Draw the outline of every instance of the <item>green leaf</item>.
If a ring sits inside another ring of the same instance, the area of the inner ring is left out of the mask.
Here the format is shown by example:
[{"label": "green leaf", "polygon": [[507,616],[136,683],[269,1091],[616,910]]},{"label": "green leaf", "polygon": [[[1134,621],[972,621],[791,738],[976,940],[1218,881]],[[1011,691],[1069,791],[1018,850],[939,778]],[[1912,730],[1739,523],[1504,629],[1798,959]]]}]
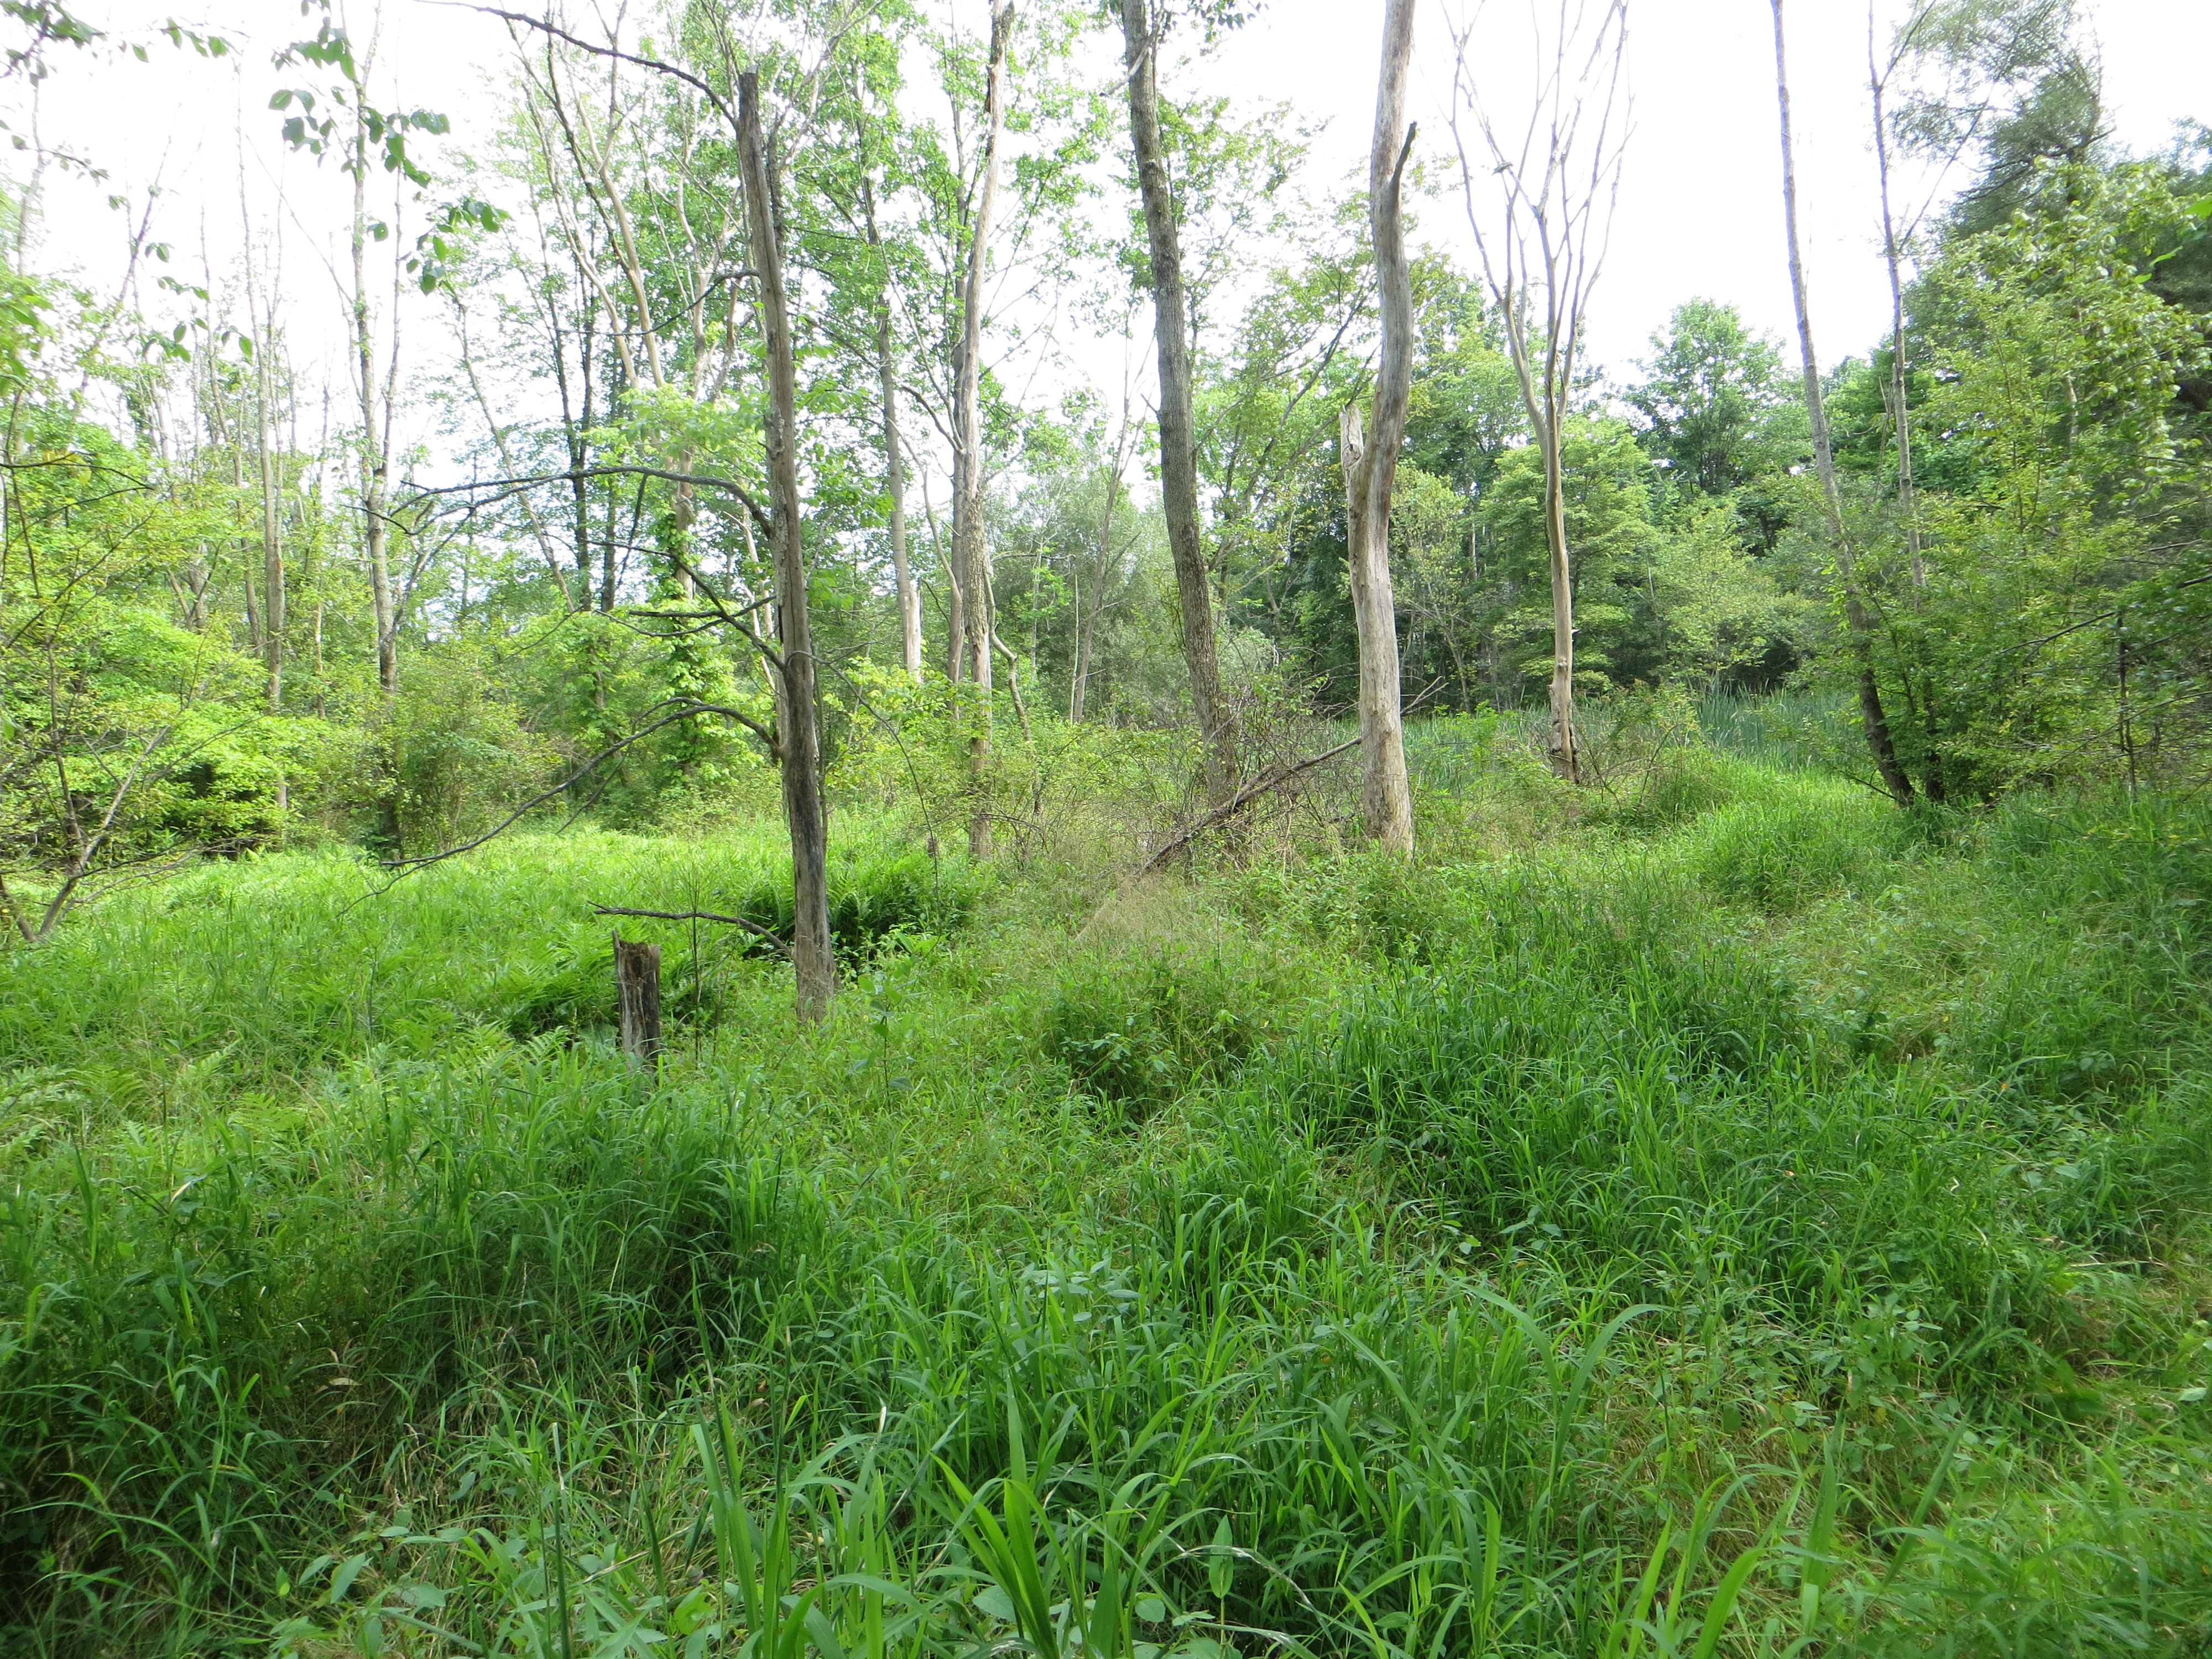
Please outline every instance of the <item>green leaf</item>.
[{"label": "green leaf", "polygon": [[988,1617],[1009,1624],[1017,1623],[1017,1614],[1013,1604],[1003,1589],[994,1583],[987,1585],[975,1596],[975,1606]]},{"label": "green leaf", "polygon": [[1756,1547],[1740,1554],[1717,1589],[1692,1655],[1692,1659],[1711,1659],[1744,1584],[1765,1553],[1763,1547]]},{"label": "green leaf", "polygon": [[327,1604],[335,1605],[344,1599],[369,1560],[368,1553],[364,1552],[349,1556],[337,1566],[333,1575],[326,1599]]}]

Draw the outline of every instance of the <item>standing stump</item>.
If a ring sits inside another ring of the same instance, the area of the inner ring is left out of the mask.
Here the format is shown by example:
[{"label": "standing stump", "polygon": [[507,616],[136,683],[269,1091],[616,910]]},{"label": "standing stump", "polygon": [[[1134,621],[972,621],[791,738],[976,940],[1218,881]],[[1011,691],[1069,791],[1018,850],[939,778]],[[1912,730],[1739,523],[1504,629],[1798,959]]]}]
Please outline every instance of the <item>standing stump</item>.
[{"label": "standing stump", "polygon": [[612,937],[619,1003],[621,1046],[633,1066],[642,1069],[656,1067],[662,1048],[659,983],[661,949],[658,945],[624,940],[617,931]]}]

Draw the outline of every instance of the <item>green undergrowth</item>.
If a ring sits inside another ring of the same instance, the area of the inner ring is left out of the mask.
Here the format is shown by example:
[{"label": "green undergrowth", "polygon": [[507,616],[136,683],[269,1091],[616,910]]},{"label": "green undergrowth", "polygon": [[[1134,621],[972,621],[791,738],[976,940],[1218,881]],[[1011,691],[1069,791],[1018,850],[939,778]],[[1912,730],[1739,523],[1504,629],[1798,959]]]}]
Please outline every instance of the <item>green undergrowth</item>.
[{"label": "green undergrowth", "polygon": [[684,843],[599,836],[520,841],[424,872],[379,896],[357,864],[286,857],[207,871],[88,914],[55,946],[1,963],[0,1649],[14,1654],[1057,1655],[2186,1655],[2212,1640],[2212,1291],[2199,1264],[2212,1169],[2204,1003],[2212,812],[2189,803],[2021,800],[1984,815],[1901,818],[1858,787],[1711,748],[1680,748],[1570,799],[1480,731],[1424,781],[1424,859],[1260,857],[1109,891],[1065,867],[936,866],[889,821],[846,828],[838,878],[847,984],[828,1026],[794,1030],[787,968],[702,923],[622,922],[665,948],[671,1049],[657,1078],[628,1069],[607,1035],[604,904],[780,919],[772,830]]}]

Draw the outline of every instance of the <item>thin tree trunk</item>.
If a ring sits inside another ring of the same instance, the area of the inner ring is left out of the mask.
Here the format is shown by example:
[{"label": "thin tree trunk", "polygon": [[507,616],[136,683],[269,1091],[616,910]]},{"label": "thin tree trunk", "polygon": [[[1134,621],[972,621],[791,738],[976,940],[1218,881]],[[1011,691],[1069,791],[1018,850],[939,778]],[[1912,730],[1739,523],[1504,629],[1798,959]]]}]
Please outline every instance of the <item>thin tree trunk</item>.
[{"label": "thin tree trunk", "polygon": [[[905,501],[905,470],[898,418],[896,361],[891,341],[889,269],[885,264],[885,287],[877,320],[877,354],[885,457],[885,483],[889,503],[889,537],[893,562],[903,668],[917,682],[922,678],[922,623],[921,597],[912,573],[908,543]],[[872,186],[864,169],[861,187],[866,227],[871,246],[880,252],[884,246],[874,213]]]},{"label": "thin tree trunk", "polygon": [[1916,797],[1913,787],[1897,759],[1873,663],[1872,624],[1858,583],[1854,554],[1845,532],[1811,324],[1807,288],[1798,234],[1793,144],[1784,36],[1784,0],[1771,0],[1774,27],[1783,165],[1784,198],[1790,267],[1816,468],[1845,603],[1847,629],[1855,668],[1863,722],[1873,761],[1886,788],[1899,806],[1909,805]]},{"label": "thin tree trunk", "polygon": [[817,1023],[828,1013],[836,975],[827,901],[827,824],[820,770],[817,721],[817,670],[809,623],[796,449],[796,376],[774,200],[761,126],[757,75],[749,70],[740,76],[739,148],[752,264],[758,274],[759,313],[765,337],[769,398],[764,438],[769,476],[780,641],[787,718],[781,732],[782,792],[794,866],[794,921],[793,946],[798,1017],[805,1024]]},{"label": "thin tree trunk", "polygon": [[271,713],[282,709],[284,668],[286,588],[270,404],[275,392],[271,352],[273,332],[256,278],[248,220],[245,265],[250,333],[254,341],[255,377],[254,392],[263,561],[262,653],[266,672],[266,701]]},{"label": "thin tree trunk", "polygon": [[1905,341],[1905,312],[1902,290],[1901,257],[1892,206],[1890,161],[1885,117],[1885,76],[1875,67],[1873,49],[1874,14],[1869,9],[1869,69],[1887,270],[1892,303],[1892,368],[1889,392],[1894,426],[1899,470],[1899,502],[1912,577],[1916,587],[1925,586],[1926,574],[1917,512]]},{"label": "thin tree trunk", "polygon": [[877,343],[886,464],[886,487],[889,498],[889,531],[901,632],[902,661],[906,672],[917,682],[922,678],[922,621],[920,593],[913,574],[908,554],[905,502],[905,470],[898,420],[896,365],[892,352],[888,315],[878,319]]},{"label": "thin tree trunk", "polygon": [[1571,781],[1579,783],[1583,777],[1574,690],[1574,621],[1572,574],[1565,518],[1561,426],[1563,397],[1553,397],[1547,387],[1547,401],[1550,405],[1538,435],[1545,473],[1545,514],[1554,647],[1553,674],[1548,690],[1551,731],[1548,757],[1556,773]]},{"label": "thin tree trunk", "polygon": [[989,62],[987,73],[985,147],[963,284],[962,327],[956,387],[955,432],[954,562],[960,573],[955,595],[963,625],[959,634],[961,669],[975,685],[975,725],[969,744],[971,783],[975,797],[969,828],[970,856],[985,859],[991,853],[991,822],[982,791],[989,759],[993,674],[988,549],[982,520],[984,461],[979,402],[986,259],[998,180],[1000,142],[1004,125],[1005,78],[1014,17],[1012,0],[994,7]]},{"label": "thin tree trunk", "polygon": [[1364,432],[1357,405],[1346,406],[1341,420],[1341,457],[1346,483],[1350,569],[1360,659],[1359,722],[1363,765],[1363,818],[1367,836],[1389,850],[1410,855],[1414,847],[1410,791],[1403,746],[1401,677],[1388,540],[1395,477],[1407,416],[1412,369],[1412,297],[1400,204],[1401,177],[1413,137],[1403,114],[1413,34],[1413,0],[1389,0],[1383,21],[1382,64],[1370,169],[1370,212],[1376,271],[1381,343],[1370,432]]},{"label": "thin tree trunk", "polygon": [[[1892,362],[1887,398],[1892,410],[1898,469],[1897,497],[1916,609],[1927,583],[1927,568],[1918,517],[1914,470],[1900,252],[1892,204],[1890,161],[1885,112],[1886,74],[1876,66],[1874,46],[1875,16],[1870,6],[1869,15],[1869,64],[1887,269],[1892,303]],[[1935,686],[1925,683],[1917,719],[1923,756],[1921,786],[1929,799],[1941,801],[1946,795],[1941,754],[1936,738]]]},{"label": "thin tree trunk", "polygon": [[1093,585],[1094,595],[1092,610],[1087,620],[1082,609],[1079,568],[1075,592],[1076,657],[1071,695],[1071,720],[1080,721],[1085,713],[1092,637],[1109,590],[1108,580],[1112,556],[1111,528],[1119,499],[1121,481],[1118,451],[1115,467],[1109,476],[1107,501],[1102,520],[1098,564]]},{"label": "thin tree trunk", "polygon": [[1217,805],[1234,793],[1238,769],[1236,733],[1222,707],[1210,589],[1199,523],[1188,306],[1183,285],[1176,215],[1160,136],[1157,70],[1158,38],[1146,0],[1120,0],[1132,138],[1146,227],[1160,388],[1158,410],[1163,501],[1177,586],[1182,639],[1203,746],[1207,799]]},{"label": "thin tree trunk", "polygon": [[379,686],[387,697],[397,690],[396,625],[389,568],[386,512],[389,462],[385,452],[373,329],[366,283],[365,261],[368,233],[366,198],[369,164],[366,109],[357,107],[354,149],[354,198],[349,240],[354,283],[352,319],[362,422],[359,469],[363,515],[363,545],[370,576]]}]

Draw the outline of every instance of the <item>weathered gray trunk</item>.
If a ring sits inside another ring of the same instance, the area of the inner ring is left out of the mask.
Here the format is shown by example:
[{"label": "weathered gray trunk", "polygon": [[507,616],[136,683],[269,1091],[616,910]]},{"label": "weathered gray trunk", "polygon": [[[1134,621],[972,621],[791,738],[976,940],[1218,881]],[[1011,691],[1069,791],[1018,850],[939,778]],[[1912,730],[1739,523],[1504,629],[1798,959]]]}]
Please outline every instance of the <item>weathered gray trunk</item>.
[{"label": "weathered gray trunk", "polygon": [[1159,131],[1157,61],[1158,39],[1147,0],[1121,0],[1132,141],[1146,228],[1160,392],[1158,413],[1164,509],[1177,586],[1182,641],[1202,739],[1208,799],[1218,805],[1235,791],[1238,770],[1237,733],[1222,705],[1209,584],[1199,523],[1188,315],[1182,270],[1177,218]]},{"label": "weathered gray trunk", "polygon": [[1574,692],[1574,625],[1572,571],[1565,514],[1564,470],[1560,429],[1560,401],[1547,395],[1548,412],[1538,432],[1545,476],[1545,521],[1553,612],[1553,667],[1548,692],[1551,724],[1547,755],[1555,772],[1571,781],[1582,781],[1582,769]]},{"label": "weathered gray trunk", "polygon": [[388,464],[375,367],[374,336],[366,282],[365,261],[368,229],[365,193],[369,172],[365,112],[357,111],[354,161],[354,198],[350,242],[353,281],[352,318],[363,429],[359,459],[365,558],[369,568],[379,686],[387,696],[397,690],[396,622],[389,570],[386,518]]},{"label": "weathered gray trunk", "polygon": [[1410,398],[1412,297],[1400,202],[1402,168],[1413,139],[1403,113],[1412,42],[1413,0],[1389,0],[1385,15],[1376,117],[1370,152],[1370,213],[1376,272],[1381,342],[1370,428],[1364,431],[1355,405],[1343,411],[1340,457],[1346,477],[1350,571],[1360,661],[1358,715],[1363,765],[1362,815],[1366,836],[1386,848],[1410,855],[1414,842],[1409,787],[1403,745],[1401,674],[1389,553],[1389,514]]},{"label": "weathered gray trunk", "polygon": [[764,430],[782,678],[787,690],[781,732],[782,795],[794,866],[794,921],[793,945],[798,1018],[815,1024],[826,1015],[835,990],[836,968],[827,903],[827,824],[820,770],[817,717],[817,671],[809,623],[796,450],[796,383],[793,350],[769,175],[760,120],[757,76],[750,70],[740,76],[739,151],[752,264],[758,275],[759,313],[765,338],[769,399]]},{"label": "weathered gray trunk", "polygon": [[1005,76],[1015,15],[1012,0],[994,7],[986,93],[984,152],[971,223],[962,294],[962,329],[956,380],[953,536],[956,581],[953,601],[959,617],[956,678],[967,678],[975,686],[969,753],[975,801],[969,830],[971,856],[988,857],[992,842],[991,820],[983,793],[990,752],[993,665],[989,558],[982,514],[984,459],[980,405],[981,343],[988,244],[995,203],[1005,111]]},{"label": "weathered gray trunk", "polygon": [[1844,525],[1809,316],[1809,302],[1798,236],[1793,142],[1784,37],[1784,0],[1771,0],[1774,29],[1783,166],[1784,198],[1790,268],[1802,357],[1803,381],[1818,474],[1840,585],[1844,593],[1848,642],[1853,657],[1863,724],[1872,758],[1886,788],[1899,805],[1909,805],[1916,797],[1913,787],[1897,759],[1873,663],[1873,625],[1860,588],[1854,555]]}]

